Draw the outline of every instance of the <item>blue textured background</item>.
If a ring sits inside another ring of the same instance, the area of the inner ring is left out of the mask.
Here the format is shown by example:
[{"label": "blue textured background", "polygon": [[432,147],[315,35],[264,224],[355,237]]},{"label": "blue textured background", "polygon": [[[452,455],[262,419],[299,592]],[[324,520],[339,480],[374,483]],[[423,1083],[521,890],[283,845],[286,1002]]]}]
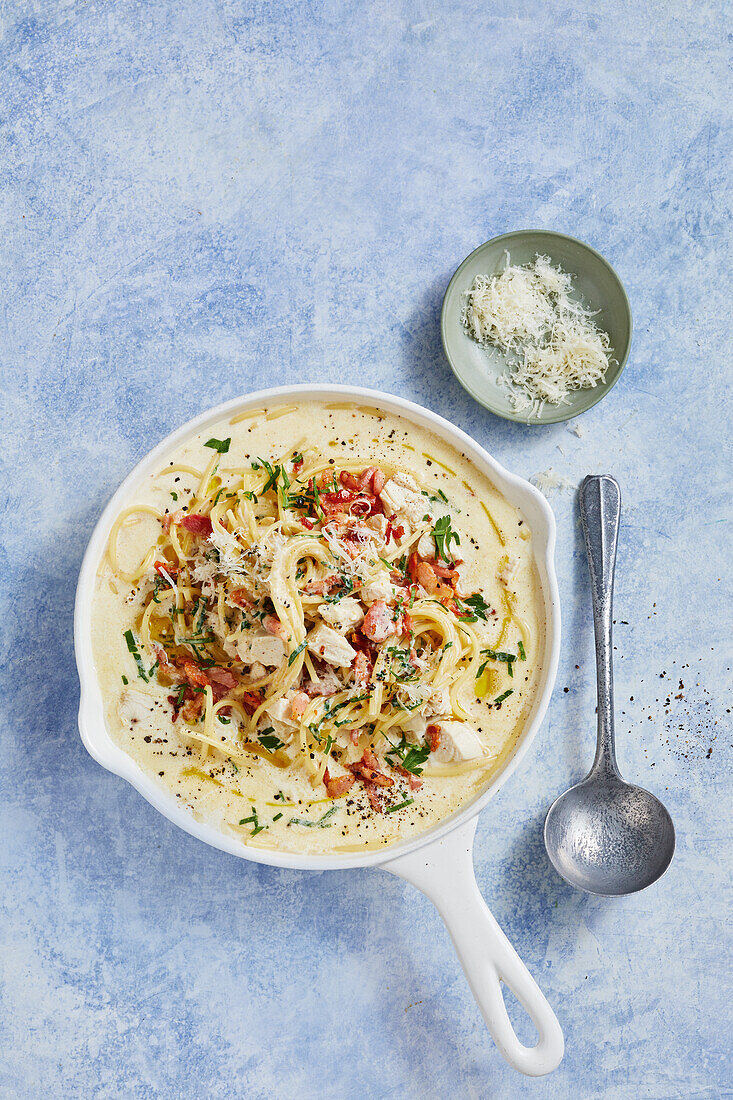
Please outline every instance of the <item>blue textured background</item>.
[{"label": "blue textured background", "polygon": [[[356,2],[248,4],[222,0],[10,3],[0,8],[2,462],[9,487],[2,539],[1,959],[0,1088],[3,1097],[432,1097],[715,1098],[730,1094],[730,989],[725,989],[730,858],[729,695],[730,519],[730,221],[726,174],[731,152],[724,3],[597,2]],[[558,687],[535,752],[481,817],[476,854],[478,879],[494,911],[556,1008],[568,1039],[564,1064],[548,1079],[527,1082],[506,1068],[488,1038],[438,917],[416,891],[379,871],[306,875],[258,867],[201,847],[85,755],[75,728],[77,685],[70,637],[74,586],[85,543],[103,503],[133,463],[163,435],[202,408],[264,384],[305,380],[356,381],[408,396],[455,420],[511,468],[527,476],[550,466],[576,483],[590,470],[616,474],[625,496],[615,611],[621,766],[664,797],[678,827],[678,853],[666,878],[642,895],[614,902],[575,894],[548,867],[540,835],[545,807],[591,760],[594,695],[589,598],[572,494],[553,492],[565,629]],[[635,337],[629,367],[609,398],[581,419],[585,434],[508,425],[483,412],[453,381],[439,349],[441,295],[454,268],[481,240],[526,225],[565,230],[599,248],[616,265],[633,302]]]}]

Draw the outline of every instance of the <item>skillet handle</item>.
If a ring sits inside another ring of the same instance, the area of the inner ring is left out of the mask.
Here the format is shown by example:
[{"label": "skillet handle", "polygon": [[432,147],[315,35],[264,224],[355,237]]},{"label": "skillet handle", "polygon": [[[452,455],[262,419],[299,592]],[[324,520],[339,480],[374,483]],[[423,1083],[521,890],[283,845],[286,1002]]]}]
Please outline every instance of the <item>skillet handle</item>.
[{"label": "skillet handle", "polygon": [[[477,821],[475,817],[439,840],[382,864],[382,868],[403,878],[419,889],[434,903],[447,927],[474,996],[480,1008],[489,1031],[501,1053],[512,1067],[527,1075],[538,1076],[549,1073],[559,1065],[564,1053],[564,1039],[559,1023],[551,1007],[484,902],[475,880],[472,851]],[[515,994],[537,1029],[539,1040],[534,1047],[524,1046],[516,1036],[505,1007],[501,983],[505,983]]]}]

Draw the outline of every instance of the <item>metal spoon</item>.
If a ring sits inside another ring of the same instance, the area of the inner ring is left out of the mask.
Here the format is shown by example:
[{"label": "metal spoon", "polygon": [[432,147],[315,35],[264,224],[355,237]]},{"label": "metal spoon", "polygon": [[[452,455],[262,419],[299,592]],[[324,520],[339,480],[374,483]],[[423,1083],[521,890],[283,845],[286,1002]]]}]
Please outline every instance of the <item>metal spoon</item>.
[{"label": "metal spoon", "polygon": [[609,475],[588,475],[579,490],[579,504],[589,566],[594,616],[598,704],[597,747],[594,763],[586,779],[560,796],[551,806],[543,829],[548,856],[559,874],[573,886],[595,894],[610,896],[629,894],[649,886],[663,874],[671,861],[675,846],[675,830],[668,811],[656,797],[644,789],[625,782],[619,774],[615,754],[611,628],[613,585],[620,512],[620,491],[617,482]]}]

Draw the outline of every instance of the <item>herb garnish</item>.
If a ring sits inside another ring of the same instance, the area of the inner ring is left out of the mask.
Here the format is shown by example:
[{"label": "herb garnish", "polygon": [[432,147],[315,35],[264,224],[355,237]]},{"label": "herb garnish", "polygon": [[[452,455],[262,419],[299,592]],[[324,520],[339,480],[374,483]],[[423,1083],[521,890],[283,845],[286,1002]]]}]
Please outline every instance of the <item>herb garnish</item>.
[{"label": "herb garnish", "polygon": [[475,621],[479,618],[486,621],[490,609],[479,592],[467,597],[461,601],[466,606],[471,609],[472,615],[470,621]]},{"label": "herb garnish", "polygon": [[134,658],[138,671],[138,675],[146,684],[149,680],[149,676],[146,672],[143,663],[137,644],[133,635],[132,630],[128,629],[124,634],[128,650]]},{"label": "herb garnish", "polygon": [[486,658],[481,665],[476,675],[476,680],[482,675],[487,665],[490,660],[498,661],[506,663],[509,676],[513,678],[513,663],[518,659],[516,655],[501,651],[495,651],[491,649],[482,649],[480,654]]},{"label": "herb garnish", "polygon": [[526,661],[526,653],[524,648],[523,641],[520,639],[518,643],[518,650],[519,656],[522,661]]},{"label": "herb garnish", "polygon": [[251,823],[253,824],[253,828],[251,831],[250,835],[254,836],[268,827],[268,826],[259,824],[256,806],[254,807],[252,813],[249,817],[239,820],[239,826]]},{"label": "herb garnish", "polygon": [[229,437],[224,440],[219,440],[215,438],[210,439],[203,445],[215,450],[220,454],[228,453],[231,441],[231,437]]},{"label": "herb garnish", "polygon": [[272,752],[276,751],[280,748],[284,747],[285,743],[278,738],[274,731],[274,727],[268,727],[257,734],[260,742],[267,750]]},{"label": "herb garnish", "polygon": [[513,693],[513,689],[509,689],[493,700],[492,705],[498,706],[507,698]]},{"label": "herb garnish", "polygon": [[[408,742],[403,735],[399,744],[395,745],[390,741],[392,748],[385,755],[388,760],[392,757],[396,756],[402,768],[415,775],[420,775],[422,771],[422,766],[427,760],[430,754],[430,748],[428,744],[419,745]],[[395,761],[389,760],[393,765]]]},{"label": "herb garnish", "polygon": [[446,563],[451,563],[452,559],[450,555],[450,546],[453,541],[460,546],[460,537],[457,532],[452,529],[450,516],[441,516],[436,521],[433,530],[433,538],[436,550],[436,559],[442,558]]},{"label": "herb garnish", "polygon": [[400,803],[386,808],[386,812],[390,813],[398,811],[414,803],[414,798],[408,798]]},{"label": "herb garnish", "polygon": [[328,810],[316,821],[299,818],[293,818],[287,823],[290,825],[296,824],[306,827],[313,827],[324,828],[331,827],[330,823],[326,824],[328,819],[337,812],[338,807],[333,806]]},{"label": "herb garnish", "polygon": [[289,655],[288,662],[288,668],[292,665],[299,655],[307,646],[307,638]]}]

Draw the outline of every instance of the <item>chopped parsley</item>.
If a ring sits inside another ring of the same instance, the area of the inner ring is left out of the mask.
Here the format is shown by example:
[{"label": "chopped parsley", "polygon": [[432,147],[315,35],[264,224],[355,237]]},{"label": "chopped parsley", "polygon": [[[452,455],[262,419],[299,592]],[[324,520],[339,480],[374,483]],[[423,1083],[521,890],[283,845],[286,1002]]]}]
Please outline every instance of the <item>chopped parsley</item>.
[{"label": "chopped parsley", "polygon": [[386,812],[389,813],[396,812],[414,803],[414,798],[408,798],[400,803],[386,808]]},{"label": "chopped parsley", "polygon": [[503,693],[495,699],[493,701],[493,705],[500,706],[504,700],[513,694],[513,689],[508,689]]},{"label": "chopped parsley", "polygon": [[447,563],[452,563],[452,558],[450,552],[451,541],[460,546],[460,537],[457,532],[452,529],[450,516],[442,516],[437,519],[433,528],[433,538],[436,550],[436,559],[442,559]]},{"label": "chopped parsley", "polygon": [[177,492],[171,490],[170,495],[174,501],[178,501],[178,496]]},{"label": "chopped parsley", "polygon": [[229,437],[224,440],[221,440],[214,438],[209,439],[204,445],[215,450],[220,454],[228,453],[231,441],[231,437]]},{"label": "chopped parsley", "polygon": [[518,643],[518,649],[519,657],[522,661],[526,661],[526,653],[524,648],[523,641],[520,639]]},{"label": "chopped parsley", "polygon": [[254,807],[252,813],[249,817],[240,820],[238,825],[252,824],[253,826],[250,835],[254,836],[268,827],[268,826],[259,824],[256,806]]},{"label": "chopped parsley", "polygon": [[480,654],[486,658],[479,668],[475,678],[478,679],[483,673],[489,661],[497,661],[506,663],[509,676],[513,678],[513,663],[518,659],[516,655],[501,651],[497,651],[490,649],[482,649]]},{"label": "chopped parsley", "polygon": [[273,822],[277,821],[283,817],[283,814],[281,811],[272,818]]},{"label": "chopped parsley", "polygon": [[274,731],[274,727],[268,727],[257,734],[261,744],[269,751],[273,752],[285,746],[285,743],[278,738]]},{"label": "chopped parsley", "polygon": [[323,828],[331,827],[331,823],[325,824],[331,816],[337,812],[338,807],[333,806],[329,809],[316,821],[300,818],[293,818],[288,822],[289,826],[294,824],[312,828],[314,827]]},{"label": "chopped parsley", "polygon": [[138,675],[145,682],[149,682],[149,675],[145,670],[140,652],[131,629],[124,632],[124,636],[128,650],[134,658],[138,671]]},{"label": "chopped parsley", "polygon": [[128,685],[129,682],[126,676],[123,674],[121,678],[124,685]]},{"label": "chopped parsley", "polygon": [[278,483],[278,479],[282,471],[282,467],[278,464],[273,467],[268,461],[258,457],[258,464],[252,463],[252,468],[258,470],[263,467],[266,471],[268,475],[267,480],[260,491],[263,494],[272,489],[277,490]]},{"label": "chopped parsley", "polygon": [[390,742],[392,748],[384,755],[394,767],[395,756],[400,767],[415,775],[421,775],[422,767],[430,755],[430,748],[428,744],[419,745],[408,742],[403,735],[399,744],[395,745]]},{"label": "chopped parsley", "polygon": [[476,621],[479,617],[486,622],[490,609],[479,592],[462,599],[461,603],[470,609],[471,618],[468,621]]},{"label": "chopped parsley", "polygon": [[292,665],[299,655],[307,646],[307,638],[289,655],[288,662],[288,668]]}]

